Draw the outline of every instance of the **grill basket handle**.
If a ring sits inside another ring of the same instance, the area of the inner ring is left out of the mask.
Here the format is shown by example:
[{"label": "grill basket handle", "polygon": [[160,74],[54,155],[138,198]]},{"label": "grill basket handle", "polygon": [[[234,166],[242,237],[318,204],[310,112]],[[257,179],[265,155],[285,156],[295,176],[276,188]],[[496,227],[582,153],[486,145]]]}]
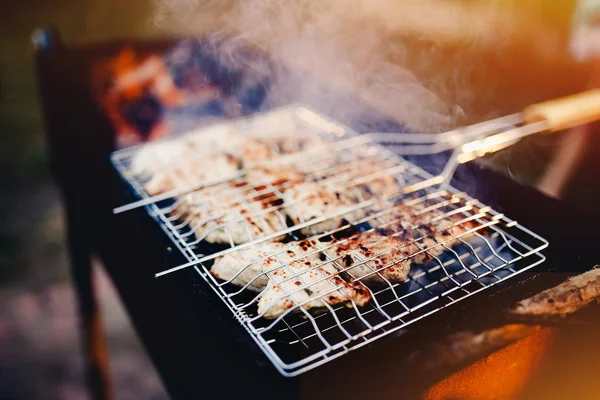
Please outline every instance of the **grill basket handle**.
[{"label": "grill basket handle", "polygon": [[535,104],[526,107],[523,114],[526,122],[531,123],[542,121],[546,121],[548,124],[547,132],[555,132],[571,128],[580,125],[592,122],[600,119],[600,89],[592,90],[572,95]]}]

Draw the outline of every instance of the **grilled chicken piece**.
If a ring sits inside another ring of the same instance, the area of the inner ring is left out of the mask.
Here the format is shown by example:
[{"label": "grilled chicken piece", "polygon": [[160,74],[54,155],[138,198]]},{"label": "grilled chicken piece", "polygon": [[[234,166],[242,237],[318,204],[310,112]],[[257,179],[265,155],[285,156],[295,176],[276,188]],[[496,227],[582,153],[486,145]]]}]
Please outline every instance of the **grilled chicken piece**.
[{"label": "grilled chicken piece", "polygon": [[324,144],[323,140],[317,135],[307,132],[280,132],[282,133],[251,134],[252,142],[245,146],[243,150],[242,159],[243,163],[246,168],[252,167],[262,162],[275,159],[283,155],[291,154],[295,153]]},{"label": "grilled chicken piece", "polygon": [[300,312],[301,308],[308,310],[323,308],[327,305],[334,306],[340,304],[363,306],[369,302],[371,298],[369,290],[360,282],[348,282],[341,278],[333,263],[323,263],[319,256],[311,256],[292,262],[280,269],[269,274],[269,283],[261,295],[258,302],[258,314],[267,319],[275,319],[289,310],[293,312]]},{"label": "grilled chicken piece", "polygon": [[276,143],[282,154],[289,154],[316,148],[325,144],[325,141],[318,135],[309,131],[298,131],[296,132],[287,132],[282,134],[281,137]]},{"label": "grilled chicken piece", "polygon": [[[210,273],[217,278],[243,287],[248,284],[247,289],[258,292],[262,291],[267,285],[269,279],[263,272],[269,271],[293,260],[319,250],[315,241],[309,240],[303,240],[292,244],[273,241],[263,242],[241,250],[227,254],[217,259],[211,268]],[[308,256],[312,260],[314,255]]]},{"label": "grilled chicken piece", "polygon": [[131,168],[132,172],[136,175],[145,175],[150,176],[171,164],[182,157],[187,157],[189,154],[189,149],[181,143],[175,140],[153,143],[143,146],[137,151],[132,159]]},{"label": "grilled chicken piece", "polygon": [[387,223],[369,232],[356,234],[346,239],[334,239],[330,245],[324,252],[336,260],[337,265],[354,279],[367,283],[401,282],[406,280],[412,264],[425,264],[446,250],[442,243],[446,246],[450,247],[457,241],[456,237],[464,235],[472,224],[455,225],[463,218],[457,215],[447,217],[438,221],[432,222],[435,217],[442,215],[442,211],[425,212],[421,214],[415,213],[415,209],[404,205],[398,205],[390,215]]},{"label": "grilled chicken piece", "polygon": [[[342,185],[336,184],[325,185],[321,183],[309,182],[296,185],[285,191],[284,195],[286,199],[285,208],[285,212],[294,224],[299,224],[305,222],[330,214],[342,211],[347,208],[351,209],[355,205],[360,202],[360,198],[356,190],[349,189]],[[330,231],[339,227],[345,223],[344,221],[354,222],[366,216],[364,208],[359,208],[347,213],[326,220],[302,229],[302,234],[311,235],[314,233]]]},{"label": "grilled chicken piece", "polygon": [[392,196],[398,194],[401,188],[399,183],[393,174],[388,173],[385,171],[373,171],[371,172],[365,172],[364,179],[359,179],[356,181],[360,182],[359,187],[365,198]]},{"label": "grilled chicken piece", "polygon": [[365,283],[384,283],[386,279],[391,282],[398,282],[406,280],[411,264],[415,261],[412,256],[419,251],[405,230],[401,235],[393,235],[391,230],[379,230],[356,234],[348,238],[337,241],[334,239],[330,248],[323,251],[336,260],[336,264],[355,280],[360,280]]},{"label": "grilled chicken piece", "polygon": [[245,168],[251,168],[258,165],[262,162],[273,159],[279,156],[277,149],[264,143],[254,142],[243,149],[242,160],[243,164]]},{"label": "grilled chicken piece", "polygon": [[152,195],[192,185],[207,180],[212,180],[233,175],[242,168],[250,169],[261,162],[276,158],[283,154],[293,153],[324,142],[315,135],[244,135],[229,131],[218,131],[218,134],[208,134],[197,133],[159,143],[149,145],[139,150],[133,160],[132,168],[134,173],[150,175],[151,179],[145,185],[147,191]]},{"label": "grilled chicken piece", "polygon": [[254,140],[277,150],[278,154],[290,154],[317,147],[322,145],[326,142],[318,135],[311,131],[300,129],[295,129],[291,130],[283,130],[275,132],[260,131],[251,133],[250,137]]},{"label": "grilled chicken piece", "polygon": [[397,168],[396,164],[390,161],[384,161],[377,159],[358,159],[344,164],[338,168],[328,171],[331,175],[326,178],[345,184],[349,187],[357,187],[361,192],[363,198],[367,199],[373,197],[381,197],[393,195],[399,192],[400,186],[393,171]]},{"label": "grilled chicken piece", "polygon": [[[267,182],[277,187],[283,194],[285,198],[284,211],[294,225],[300,224],[322,216],[335,213],[351,207],[376,195],[377,197],[399,192],[398,182],[394,176],[381,169],[383,165],[378,165],[372,162],[355,161],[344,165],[339,176],[314,174],[306,175],[296,165],[284,164],[276,166],[251,169],[248,174],[248,181],[254,185],[263,185]],[[307,235],[336,229],[347,221],[354,222],[366,216],[365,208],[360,208],[302,229],[300,233]],[[383,203],[379,206],[391,206]],[[311,182],[310,179],[319,179]],[[365,171],[365,176],[361,175]]]},{"label": "grilled chicken piece", "polygon": [[189,186],[205,181],[228,177],[237,173],[241,167],[239,161],[235,156],[225,153],[208,156],[198,156],[194,159],[186,158],[163,170],[157,171],[152,177],[144,186],[149,194],[154,195]]},{"label": "grilled chicken piece", "polygon": [[[252,207],[243,206],[243,205],[236,209],[223,210],[225,211],[216,217],[210,215],[208,218],[199,216],[195,218],[191,225],[196,229],[195,234],[196,238],[212,243],[232,243],[236,245],[273,234],[286,228],[285,221],[274,212],[267,212],[263,210],[253,210]],[[281,239],[285,236],[282,236],[275,239]]]},{"label": "grilled chicken piece", "polygon": [[[344,304],[363,306],[370,300],[370,292],[360,283],[349,283],[340,277],[336,268],[330,263],[323,264],[325,257],[318,251],[319,247],[315,240],[303,240],[294,243],[266,242],[222,256],[213,264],[210,273],[217,278],[256,292],[262,292],[258,301],[258,313],[268,319],[273,319],[301,304],[304,309],[308,310],[325,307],[325,304],[333,305]],[[299,307],[292,312],[301,311]]]},{"label": "grilled chicken piece", "polygon": [[227,243],[240,244],[275,233],[286,228],[285,215],[280,212],[280,204],[284,201],[272,192],[266,192],[260,195],[254,195],[255,192],[250,189],[236,188],[225,184],[220,186],[201,190],[185,196],[185,200],[175,211],[177,217],[188,222],[197,239],[212,243]]},{"label": "grilled chicken piece", "polygon": [[177,138],[173,138],[148,144],[138,150],[132,160],[131,170],[136,174],[154,175],[154,174],[177,166],[184,162],[222,153],[227,153],[237,158],[241,157],[243,148],[251,144],[251,140],[247,137],[235,132],[221,129],[217,132],[201,133],[191,133]]},{"label": "grilled chicken piece", "polygon": [[295,168],[288,165],[277,165],[275,166],[260,166],[254,167],[247,171],[246,179],[250,185],[257,187],[257,189],[264,188],[267,184],[279,188],[280,186],[282,191],[291,186],[306,181],[306,176]]},{"label": "grilled chicken piece", "polygon": [[424,211],[424,205],[408,206],[401,204],[394,207],[394,211],[390,214],[389,219],[392,226],[396,225],[397,229],[408,229],[419,247],[423,249],[429,249],[428,252],[431,256],[436,256],[442,253],[446,250],[440,243],[448,247],[456,243],[458,237],[467,238],[469,235],[468,230],[476,226],[476,223],[470,222],[460,222],[466,217],[462,214],[444,215],[447,210],[434,209],[429,211]]}]

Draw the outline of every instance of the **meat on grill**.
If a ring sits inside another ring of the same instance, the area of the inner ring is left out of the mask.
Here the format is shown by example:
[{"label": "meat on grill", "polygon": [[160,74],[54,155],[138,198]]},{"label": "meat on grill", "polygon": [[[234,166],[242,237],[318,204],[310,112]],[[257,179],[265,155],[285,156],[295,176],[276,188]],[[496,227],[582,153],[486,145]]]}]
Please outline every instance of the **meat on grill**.
[{"label": "meat on grill", "polygon": [[458,215],[432,221],[443,213],[438,210],[417,212],[424,207],[410,207],[402,204],[394,207],[382,224],[367,232],[357,233],[347,238],[334,238],[330,241],[304,240],[290,243],[266,242],[225,255],[217,260],[211,269],[211,273],[216,277],[261,293],[258,302],[258,313],[265,318],[274,319],[286,312],[300,312],[302,308],[309,310],[340,304],[364,306],[370,299],[370,292],[363,284],[378,284],[402,282],[407,279],[411,266],[426,263],[447,249],[439,243],[450,246],[457,241],[457,237],[468,234],[469,224],[457,224],[462,218]]},{"label": "meat on grill", "polygon": [[206,181],[234,176],[239,171],[240,167],[239,160],[235,157],[227,153],[221,153],[214,155],[198,155],[194,158],[183,159],[174,163],[164,170],[156,171],[145,185],[146,191],[151,195],[155,195],[176,189],[188,187]]},{"label": "meat on grill", "polygon": [[394,173],[388,172],[398,168],[393,162],[376,159],[369,159],[357,158],[349,161],[345,160],[341,166],[327,170],[328,174],[320,174],[321,179],[332,180],[360,190],[363,198],[392,196],[400,191],[400,185]]},{"label": "meat on grill", "polygon": [[274,159],[282,155],[293,154],[304,150],[322,145],[324,142],[319,136],[309,132],[292,132],[288,133],[281,133],[275,134],[269,133],[261,135],[257,134],[252,135],[252,141],[245,146],[242,151],[242,161],[245,168],[250,168],[265,161]]},{"label": "meat on grill", "polygon": [[171,168],[179,166],[183,163],[209,156],[225,153],[239,159],[241,155],[241,150],[249,144],[248,138],[235,132],[221,129],[216,132],[210,132],[206,134],[191,133],[179,138],[170,138],[166,140],[152,143],[145,146],[138,150],[132,160],[132,170],[134,174],[151,176],[159,172],[163,172]]},{"label": "meat on grill", "polygon": [[366,169],[362,178],[357,179],[357,183],[360,182],[359,187],[363,192],[365,197],[369,198],[374,196],[378,197],[393,196],[400,192],[401,187],[398,181],[394,175],[384,170],[372,170]]},{"label": "meat on grill", "polygon": [[272,187],[282,191],[289,187],[306,181],[306,175],[294,167],[287,165],[274,165],[272,166],[258,166],[248,169],[246,178],[249,185],[256,187],[258,189],[266,187]]},{"label": "meat on grill", "polygon": [[363,306],[369,302],[371,298],[370,292],[361,282],[348,282],[341,278],[337,269],[330,263],[324,263],[317,255],[292,262],[281,268],[269,274],[269,282],[266,288],[262,293],[258,301],[258,314],[267,319],[275,319],[288,311],[293,312],[300,312],[302,308],[306,310],[316,309],[341,304]]},{"label": "meat on grill", "polygon": [[398,282],[406,280],[412,262],[411,256],[419,251],[404,230],[400,236],[387,236],[376,231],[371,231],[354,235],[338,243],[334,241],[332,247],[324,251],[331,257],[336,259],[336,264],[354,280],[360,280],[366,283],[383,283],[387,280],[391,282]]},{"label": "meat on grill", "polygon": [[301,229],[302,234],[309,235],[333,230],[343,225],[345,221],[353,222],[357,221],[365,216],[365,209],[354,207],[361,201],[357,191],[339,184],[332,184],[326,185],[321,183],[307,182],[302,184],[296,185],[287,190],[284,194],[286,200],[285,207],[285,211],[287,215],[295,225],[303,223],[321,217],[325,215],[343,212],[344,208],[349,210],[347,212]]},{"label": "meat on grill", "polygon": [[366,283],[392,283],[406,281],[412,264],[425,264],[432,258],[442,253],[456,242],[458,237],[468,235],[469,224],[459,224],[461,217],[457,215],[447,217],[438,221],[431,221],[436,217],[442,215],[441,211],[432,211],[419,214],[407,206],[401,204],[394,207],[388,218],[387,222],[369,232],[359,233],[347,238],[332,241],[328,248],[324,250],[327,255],[336,260],[337,265],[354,280],[359,280]]},{"label": "meat on grill", "polygon": [[292,243],[266,242],[225,255],[216,260],[210,270],[211,274],[217,278],[256,292],[262,292],[258,302],[258,312],[268,319],[276,318],[286,311],[295,308],[293,312],[300,312],[300,306],[307,310],[324,307],[328,305],[345,304],[363,306],[370,300],[370,292],[360,283],[349,283],[340,277],[337,270],[332,263],[324,263],[325,257],[320,253],[317,241],[311,240],[303,240]]},{"label": "meat on grill", "polygon": [[468,231],[478,225],[470,220],[465,221],[466,215],[442,208],[426,209],[424,204],[420,203],[415,205],[398,204],[394,207],[388,218],[388,222],[392,227],[396,224],[396,229],[407,229],[411,231],[417,245],[422,249],[429,249],[428,251],[431,256],[436,256],[445,251],[444,246],[450,247],[456,243],[459,238],[466,238],[472,234]]},{"label": "meat on grill", "polygon": [[322,182],[307,182],[304,175],[294,168],[275,169],[270,167],[257,167],[249,170],[245,185],[241,187],[232,187],[225,184],[216,187],[199,190],[186,198],[175,214],[181,216],[183,211],[197,237],[212,243],[243,243],[285,229],[287,220],[294,225],[305,223],[325,215],[348,211],[303,228],[298,232],[307,236],[317,233],[333,230],[348,222],[355,222],[366,216],[365,207],[354,207],[365,199],[362,190],[363,184],[359,187],[349,187],[340,183]]},{"label": "meat on grill", "polygon": [[293,260],[298,257],[301,257],[317,250],[315,242],[310,240],[306,240],[293,244],[288,244],[275,241],[268,241],[224,255],[216,260],[210,270],[211,274],[217,278],[242,287],[248,284],[247,289],[258,292],[262,291],[267,285],[269,280],[266,274],[269,271]]},{"label": "meat on grill", "polygon": [[212,180],[233,175],[243,168],[251,168],[262,162],[273,159],[285,154],[295,153],[309,147],[319,145],[324,142],[316,135],[306,133],[294,135],[273,134],[249,135],[228,131],[217,131],[204,134],[199,133],[186,135],[182,138],[169,140],[147,146],[139,151],[133,161],[132,170],[137,174],[144,174],[152,177],[144,186],[150,194],[154,195],[174,189],[187,187],[208,180]]},{"label": "meat on grill", "polygon": [[[145,151],[134,160],[137,170],[144,170],[152,175],[144,187],[152,195],[191,186],[200,182],[233,176],[244,166],[247,172],[246,181],[250,192],[269,192],[276,202],[253,197],[246,193],[238,194],[238,198],[227,197],[214,188],[204,188],[179,198],[180,205],[172,214],[187,222],[197,238],[212,243],[225,243],[238,244],[271,234],[286,228],[286,220],[298,224],[348,209],[383,190],[396,190],[397,184],[395,178],[380,171],[382,166],[373,161],[355,160],[344,163],[339,175],[334,174],[335,169],[325,168],[330,175],[311,175],[312,164],[302,165],[284,162],[260,163],[286,154],[320,145],[324,142],[317,135],[303,134],[290,136],[266,134],[244,137],[229,131],[222,133],[223,140],[219,140],[217,136],[196,134],[150,146],[153,152]],[[365,211],[359,208],[302,229],[301,234],[308,235],[335,229],[348,221],[353,222],[365,217]],[[370,174],[377,173],[377,178],[351,186],[351,182],[366,172]],[[166,165],[157,168],[159,157],[166,159]],[[234,148],[227,148],[226,141],[235,144]],[[214,148],[209,150],[202,143],[207,143]],[[224,184],[226,190],[232,189]]]},{"label": "meat on grill", "polygon": [[[346,163],[339,175],[329,175],[317,176],[313,174],[306,174],[292,165],[284,164],[277,168],[273,167],[267,168],[251,169],[248,174],[248,180],[253,184],[258,185],[266,182],[277,185],[285,200],[283,211],[294,225],[302,224],[323,216],[339,213],[339,215],[301,229],[301,234],[308,235],[333,230],[348,222],[355,222],[365,217],[366,213],[365,207],[354,207],[358,204],[373,197],[383,196],[399,191],[399,186],[397,180],[380,168],[376,170],[373,165],[367,164],[360,160]],[[355,185],[352,181],[360,178],[363,171],[370,172],[371,179],[361,179]]]},{"label": "meat on grill", "polygon": [[193,231],[197,239],[204,240],[211,243],[229,243],[238,244],[243,243],[278,232],[286,228],[285,215],[279,210],[282,200],[271,192],[265,191],[258,195],[252,189],[244,190],[232,188],[228,183],[214,187],[205,189],[182,197],[183,203],[173,212],[179,219],[187,221],[188,225]]}]

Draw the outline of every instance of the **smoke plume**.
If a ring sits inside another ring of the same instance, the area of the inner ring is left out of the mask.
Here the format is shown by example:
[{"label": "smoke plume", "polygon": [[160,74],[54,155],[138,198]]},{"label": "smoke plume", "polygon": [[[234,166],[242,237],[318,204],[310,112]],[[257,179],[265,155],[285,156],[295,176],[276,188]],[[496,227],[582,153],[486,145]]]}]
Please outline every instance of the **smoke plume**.
[{"label": "smoke plume", "polygon": [[[215,35],[230,37],[230,51],[220,55],[227,63],[243,62],[234,55],[236,46],[249,44],[263,51],[285,69],[267,72],[279,76],[268,92],[268,102],[273,106],[295,102],[318,104],[319,110],[348,122],[360,119],[359,107],[337,104],[338,98],[329,94],[332,89],[375,109],[415,130],[431,132],[441,131],[470,120],[465,111],[477,113],[477,119],[493,117],[498,114],[483,109],[482,104],[493,105],[498,91],[502,89],[502,82],[490,79],[484,73],[488,60],[475,56],[481,48],[499,48],[513,41],[517,26],[526,25],[496,1],[482,2],[435,1],[351,0],[156,0],[155,23],[168,31],[187,36]],[[537,52],[557,44],[553,37],[546,35],[544,41],[538,41]],[[470,89],[479,80],[488,86],[475,96]],[[260,74],[266,64],[255,63],[246,67]]]}]

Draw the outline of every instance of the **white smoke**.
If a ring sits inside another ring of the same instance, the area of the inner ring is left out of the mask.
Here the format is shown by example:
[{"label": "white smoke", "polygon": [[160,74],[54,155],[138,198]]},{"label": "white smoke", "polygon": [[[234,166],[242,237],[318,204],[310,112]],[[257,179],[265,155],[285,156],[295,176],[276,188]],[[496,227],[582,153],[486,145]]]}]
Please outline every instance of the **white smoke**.
[{"label": "white smoke", "polygon": [[[316,104],[321,111],[348,121],[359,119],[359,107],[344,105],[342,110],[330,89],[340,92],[416,130],[432,132],[445,130],[465,120],[464,109],[471,109],[476,102],[469,88],[475,66],[468,52],[479,46],[499,46],[512,35],[515,22],[513,16],[502,12],[494,1],[487,2],[485,14],[478,10],[484,2],[373,0],[156,0],[156,23],[168,31],[183,35],[226,35],[231,38],[230,51],[220,55],[229,63],[242,62],[234,55],[236,46],[242,43],[257,47],[287,69],[267,72],[278,75],[268,94],[268,101],[273,105],[301,102]],[[252,67],[260,74],[267,64],[255,63]],[[493,87],[484,95],[493,96]],[[289,68],[294,74],[286,74]],[[466,7],[460,3],[472,4]]]}]

